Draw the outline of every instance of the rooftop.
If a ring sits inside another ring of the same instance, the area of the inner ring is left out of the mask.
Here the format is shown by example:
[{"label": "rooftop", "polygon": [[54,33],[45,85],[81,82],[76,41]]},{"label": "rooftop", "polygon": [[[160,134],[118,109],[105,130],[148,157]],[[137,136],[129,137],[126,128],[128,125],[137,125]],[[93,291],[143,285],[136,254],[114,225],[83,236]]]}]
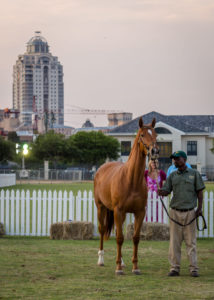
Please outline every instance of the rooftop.
[{"label": "rooftop", "polygon": [[[205,133],[214,132],[214,115],[164,115],[154,111],[151,112],[147,114],[143,115],[142,115],[144,123],[147,124],[151,122],[153,118],[156,118],[156,122],[162,122],[168,125],[186,133]],[[111,129],[111,133],[133,133],[137,131],[139,127],[138,124],[139,118],[142,116],[140,116],[123,125],[119,126],[112,130]]]}]

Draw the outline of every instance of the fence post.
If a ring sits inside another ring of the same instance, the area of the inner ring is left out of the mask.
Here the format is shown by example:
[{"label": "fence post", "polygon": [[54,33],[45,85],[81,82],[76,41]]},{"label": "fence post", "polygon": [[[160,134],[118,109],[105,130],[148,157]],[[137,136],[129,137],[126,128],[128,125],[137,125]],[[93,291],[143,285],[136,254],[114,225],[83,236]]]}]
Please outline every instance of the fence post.
[{"label": "fence post", "polygon": [[[164,209],[163,216],[163,222],[164,224],[168,224],[169,222],[168,217]],[[165,205],[166,209],[168,209],[168,205],[169,199],[168,197],[164,197],[163,200],[163,201]]]},{"label": "fence post", "polygon": [[42,196],[41,191],[40,189],[38,192],[38,213],[37,217],[38,215],[37,221],[38,219],[37,224],[37,236],[41,236],[41,200]]},{"label": "fence post", "polygon": [[8,189],[6,192],[6,213],[5,228],[6,234],[9,234],[9,206],[10,196],[10,192]]},{"label": "fence post", "polygon": [[48,225],[46,226],[48,226],[47,230],[49,235],[49,232],[51,224],[51,221],[52,217],[51,219],[52,213],[52,192],[50,189],[48,192]]},{"label": "fence post", "polygon": [[11,235],[14,235],[14,206],[15,194],[13,189],[11,192],[11,215],[10,213],[11,217],[11,226],[10,231]]},{"label": "fence post", "polygon": [[153,205],[152,209],[153,215],[153,222],[157,222],[157,218],[155,217],[157,217],[156,208],[157,199],[156,198],[156,192],[153,192]]},{"label": "fence post", "polygon": [[35,236],[36,234],[36,216],[37,216],[36,212],[36,208],[37,194],[35,190],[33,190],[32,205],[32,236]]},{"label": "fence post", "polygon": [[71,190],[69,193],[69,220],[73,221],[74,219],[74,198],[73,193]]},{"label": "fence post", "polygon": [[18,189],[16,192],[16,235],[19,235],[19,222],[20,218],[19,209],[20,196],[20,192]]},{"label": "fence post", "polygon": [[87,192],[86,189],[83,193],[83,221],[85,221],[86,223],[87,219]]},{"label": "fence post", "polygon": [[151,213],[152,207],[151,205],[152,201],[151,203],[152,199],[151,200],[152,195],[150,191],[149,191],[148,195],[147,208],[147,213],[148,219],[147,217],[148,222],[151,222]]},{"label": "fence post", "polygon": [[57,204],[56,206],[57,202],[57,194],[56,190],[54,190],[53,197],[53,223],[56,223],[56,210]]},{"label": "fence post", "polygon": [[[208,193],[206,190],[205,194],[204,205],[204,216],[206,221],[208,221]],[[204,237],[208,237],[208,228],[204,230]]]},{"label": "fence post", "polygon": [[213,225],[214,227],[213,220],[213,201],[214,201],[213,197],[213,193],[211,190],[210,194],[210,198],[209,196],[210,201],[209,214],[209,237],[214,237],[213,234]]},{"label": "fence post", "polygon": [[61,222],[62,220],[62,193],[61,189],[58,193],[58,222]]},{"label": "fence post", "polygon": [[21,235],[23,236],[25,233],[25,192],[23,189],[21,192]]},{"label": "fence post", "polygon": [[27,190],[26,195],[26,235],[29,236],[30,234],[30,192],[31,191]]},{"label": "fence post", "polygon": [[0,217],[1,217],[0,221],[3,225],[4,223],[4,207],[5,195],[5,191],[3,190],[1,190],[1,213]]},{"label": "fence post", "polygon": [[67,221],[67,202],[68,204],[67,200],[68,196],[67,198],[67,191],[64,191],[63,198],[63,221]]},{"label": "fence post", "polygon": [[91,222],[92,222],[92,212],[93,198],[92,192],[90,189],[89,194],[88,209],[88,221]]},{"label": "fence post", "polygon": [[81,221],[81,201],[82,203],[81,198],[81,191],[78,191],[76,198],[76,219],[77,221]]},{"label": "fence post", "polygon": [[42,236],[46,236],[47,235],[46,222],[46,212],[47,196],[47,192],[48,191],[44,190],[43,195],[42,202],[43,200],[43,212],[42,210],[43,215],[42,230]]}]

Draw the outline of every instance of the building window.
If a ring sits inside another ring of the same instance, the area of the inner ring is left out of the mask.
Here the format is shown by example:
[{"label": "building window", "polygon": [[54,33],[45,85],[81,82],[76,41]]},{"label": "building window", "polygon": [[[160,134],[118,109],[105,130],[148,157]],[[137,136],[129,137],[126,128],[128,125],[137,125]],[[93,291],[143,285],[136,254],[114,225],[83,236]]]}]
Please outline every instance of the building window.
[{"label": "building window", "polygon": [[187,141],[187,155],[193,156],[197,155],[197,141]]},{"label": "building window", "polygon": [[173,133],[166,128],[162,127],[157,127],[156,129],[155,127],[155,132],[158,134],[171,134]]},{"label": "building window", "polygon": [[172,153],[172,143],[170,142],[158,142],[159,152],[160,158],[169,158]]},{"label": "building window", "polygon": [[124,156],[128,156],[130,154],[131,148],[131,142],[129,141],[121,141],[121,155]]}]

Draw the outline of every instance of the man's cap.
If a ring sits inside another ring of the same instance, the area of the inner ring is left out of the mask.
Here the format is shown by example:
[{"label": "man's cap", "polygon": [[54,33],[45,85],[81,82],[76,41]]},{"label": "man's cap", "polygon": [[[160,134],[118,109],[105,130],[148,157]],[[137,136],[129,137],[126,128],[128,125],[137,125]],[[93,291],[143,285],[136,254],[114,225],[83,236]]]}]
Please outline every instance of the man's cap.
[{"label": "man's cap", "polygon": [[182,157],[186,159],[187,159],[187,156],[185,152],[183,151],[177,151],[173,153],[170,157],[171,159],[174,158],[178,157]]}]

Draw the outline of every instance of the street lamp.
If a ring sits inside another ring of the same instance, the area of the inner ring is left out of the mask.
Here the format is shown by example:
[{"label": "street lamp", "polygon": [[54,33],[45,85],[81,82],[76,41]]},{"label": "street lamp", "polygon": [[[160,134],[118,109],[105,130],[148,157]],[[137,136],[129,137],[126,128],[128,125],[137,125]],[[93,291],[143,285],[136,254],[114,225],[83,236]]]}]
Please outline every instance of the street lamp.
[{"label": "street lamp", "polygon": [[22,169],[26,169],[25,168],[24,156],[28,154],[29,150],[28,149],[28,144],[23,144],[23,149],[22,154],[23,152],[22,163]]}]

